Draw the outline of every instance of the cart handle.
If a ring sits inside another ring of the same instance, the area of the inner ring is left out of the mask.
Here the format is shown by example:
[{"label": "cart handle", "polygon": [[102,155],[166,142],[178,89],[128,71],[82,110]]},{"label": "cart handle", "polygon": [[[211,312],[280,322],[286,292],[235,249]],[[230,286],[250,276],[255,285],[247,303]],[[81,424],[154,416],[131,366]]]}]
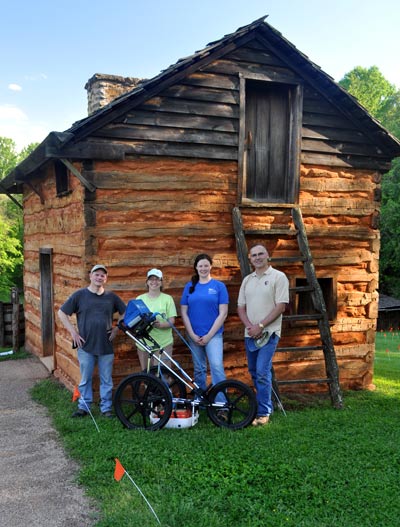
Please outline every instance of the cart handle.
[{"label": "cart handle", "polygon": [[190,345],[179,330],[171,323],[164,313],[163,313],[156,312],[152,314],[155,316],[158,315],[162,317],[170,326],[172,329],[178,336],[182,341],[189,349],[193,354],[193,351],[190,346]]}]

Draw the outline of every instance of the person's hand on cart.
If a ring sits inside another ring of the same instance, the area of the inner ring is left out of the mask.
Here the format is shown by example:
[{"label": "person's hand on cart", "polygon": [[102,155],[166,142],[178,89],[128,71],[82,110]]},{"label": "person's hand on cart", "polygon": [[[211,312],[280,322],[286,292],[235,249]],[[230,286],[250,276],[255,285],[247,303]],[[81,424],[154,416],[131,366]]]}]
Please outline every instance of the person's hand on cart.
[{"label": "person's hand on cart", "polygon": [[170,328],[170,324],[167,322],[159,320],[155,320],[153,324],[153,327],[159,329],[168,329]]}]

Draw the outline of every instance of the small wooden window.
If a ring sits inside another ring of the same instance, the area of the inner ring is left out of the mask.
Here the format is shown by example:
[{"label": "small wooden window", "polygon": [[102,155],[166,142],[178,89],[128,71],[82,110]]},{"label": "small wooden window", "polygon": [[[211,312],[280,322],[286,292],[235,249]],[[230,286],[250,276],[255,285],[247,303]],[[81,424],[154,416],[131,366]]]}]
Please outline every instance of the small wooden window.
[{"label": "small wooden window", "polygon": [[[325,303],[329,320],[335,320],[337,313],[337,296],[334,278],[328,277],[330,278],[318,278],[318,282],[320,286]],[[306,291],[297,293],[296,298],[296,314],[314,314],[315,312],[310,292]],[[304,278],[296,278],[295,287],[300,287],[307,286],[309,282]]]},{"label": "small wooden window", "polygon": [[71,191],[69,188],[69,172],[66,166],[60,161],[55,161],[54,169],[55,171],[56,189],[56,193],[58,197],[64,196],[70,193]]}]

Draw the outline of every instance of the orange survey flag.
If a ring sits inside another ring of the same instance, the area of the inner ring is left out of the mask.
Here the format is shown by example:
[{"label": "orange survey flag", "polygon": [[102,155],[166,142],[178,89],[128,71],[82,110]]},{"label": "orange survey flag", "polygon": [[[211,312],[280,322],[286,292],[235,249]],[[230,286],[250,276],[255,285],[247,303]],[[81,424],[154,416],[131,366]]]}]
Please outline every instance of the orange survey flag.
[{"label": "orange survey flag", "polygon": [[125,469],[124,468],[120,462],[118,458],[115,458],[115,462],[116,462],[114,473],[114,477],[116,481],[120,481],[125,473]]},{"label": "orange survey flag", "polygon": [[72,399],[73,402],[80,398],[81,395],[77,386],[75,386],[73,394]]}]

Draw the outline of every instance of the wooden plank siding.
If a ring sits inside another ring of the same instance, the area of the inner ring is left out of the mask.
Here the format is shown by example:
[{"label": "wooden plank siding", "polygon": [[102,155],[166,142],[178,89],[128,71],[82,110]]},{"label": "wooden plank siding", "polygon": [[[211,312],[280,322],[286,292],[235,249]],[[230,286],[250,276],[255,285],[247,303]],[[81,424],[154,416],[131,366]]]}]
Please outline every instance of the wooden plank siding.
[{"label": "wooden plank siding", "polygon": [[[258,75],[275,82],[298,82],[302,80],[273,54],[260,50],[261,44],[254,40],[245,47],[233,52],[185,78],[182,82],[166,89],[137,107],[119,120],[104,127],[92,135],[97,138],[126,143],[127,154],[176,156],[202,158],[236,160],[238,155],[239,75]],[[328,102],[309,85],[305,82],[302,131],[301,159],[303,163],[336,166],[366,168],[374,167],[379,170],[385,170],[389,168],[384,152],[358,129],[334,106]]]},{"label": "wooden plank siding", "polygon": [[[381,173],[388,167],[388,159],[384,152],[332,103],[328,101],[274,52],[267,49],[264,41],[254,39],[239,49],[231,46],[231,51],[160,91],[98,129],[82,142],[82,150],[94,143],[125,152],[125,157],[109,161],[97,158],[86,164],[76,161],[73,166],[97,188],[95,192],[86,191],[75,177],[70,176],[71,193],[61,198],[55,195],[54,177],[50,169],[44,179],[38,182],[44,203],[33,190],[24,185],[25,231],[25,298],[29,308],[26,314],[27,348],[37,354],[41,354],[39,272],[38,253],[40,247],[52,247],[54,257],[54,307],[55,313],[70,293],[87,284],[87,272],[94,263],[103,262],[109,269],[108,287],[116,292],[126,301],[145,291],[145,274],[150,267],[160,267],[165,275],[164,290],[173,296],[178,307],[183,286],[191,278],[194,255],[207,251],[214,259],[213,275],[226,283],[230,294],[230,303],[225,335],[225,363],[228,375],[249,381],[243,343],[243,330],[236,314],[236,304],[241,278],[236,252],[231,213],[238,200],[238,168],[240,104],[240,74],[277,82],[302,83],[304,92],[302,120],[301,161],[298,203],[302,212],[318,277],[332,278],[336,284],[337,310],[331,329],[338,355],[342,387],[347,388],[370,388],[372,384],[374,335],[376,325],[379,243],[378,227]],[[278,379],[301,377],[324,377],[322,354],[313,352],[297,355],[284,352],[275,356],[275,370]],[[75,351],[71,347],[69,336],[56,318],[56,374],[70,387],[79,381],[79,370]],[[283,207],[243,206],[243,220],[254,228],[290,227],[289,206]],[[140,366],[131,341],[120,334],[116,342],[115,382]],[[281,347],[315,345],[319,334],[316,325],[304,328],[285,322]],[[293,239],[283,235],[264,238],[254,235],[249,241],[264,241],[273,257],[295,256],[298,247]],[[176,354],[183,366],[191,370],[189,351],[176,339]],[[287,273],[292,285],[304,275],[301,267],[276,266]]]}]

